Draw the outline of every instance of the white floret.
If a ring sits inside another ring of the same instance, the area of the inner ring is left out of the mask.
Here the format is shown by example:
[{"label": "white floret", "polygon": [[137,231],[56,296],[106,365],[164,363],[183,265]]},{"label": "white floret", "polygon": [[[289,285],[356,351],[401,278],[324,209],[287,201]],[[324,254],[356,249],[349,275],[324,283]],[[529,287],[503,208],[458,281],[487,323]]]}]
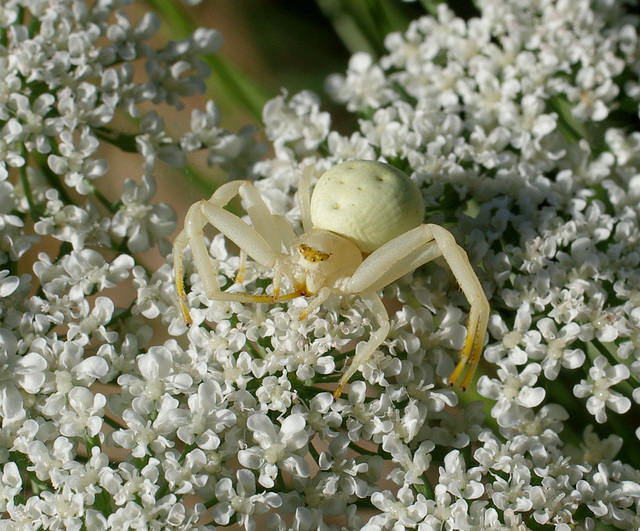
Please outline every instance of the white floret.
[{"label": "white floret", "polygon": [[356,160],[342,163],[335,166],[322,175],[315,187],[310,204],[312,222],[315,228],[331,231],[352,240],[364,253],[370,253],[395,237],[421,224],[424,217],[424,205],[419,188],[408,176],[394,167],[384,163],[373,161]]}]

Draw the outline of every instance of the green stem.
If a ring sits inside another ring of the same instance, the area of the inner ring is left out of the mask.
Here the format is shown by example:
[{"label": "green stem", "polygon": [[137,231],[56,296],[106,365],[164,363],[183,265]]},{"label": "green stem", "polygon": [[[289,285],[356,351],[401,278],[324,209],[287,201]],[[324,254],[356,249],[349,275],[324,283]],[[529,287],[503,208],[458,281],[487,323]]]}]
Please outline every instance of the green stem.
[{"label": "green stem", "polygon": [[203,59],[211,69],[216,79],[217,84],[223,86],[223,92],[235,102],[240,102],[243,106],[257,122],[262,122],[262,110],[265,104],[273,95],[269,94],[256,84],[237,67],[232,63],[218,56],[208,56]]},{"label": "green stem", "polygon": [[135,300],[130,303],[128,307],[119,312],[115,312],[112,318],[106,326],[108,328],[112,327],[119,322],[132,316],[132,309],[136,302]]},{"label": "green stem", "polygon": [[136,138],[139,135],[126,133],[116,132],[103,127],[101,128],[94,128],[93,131],[98,138],[116,147],[124,152],[131,153],[138,153]]},{"label": "green stem", "polygon": [[32,152],[32,155],[50,185],[58,191],[60,195],[60,199],[67,204],[76,204],[69,195],[66,189],[62,184],[58,175],[53,172],[49,167],[45,155],[36,152]]},{"label": "green stem", "polygon": [[106,424],[116,430],[126,429],[126,426],[125,426],[121,424],[116,420],[109,417],[105,415],[103,418],[104,418],[105,425]]},{"label": "green stem", "polygon": [[204,197],[209,197],[213,194],[217,187],[212,180],[204,177],[189,164],[181,169],[182,173],[195,185],[197,191]]},{"label": "green stem", "polygon": [[414,489],[417,493],[422,494],[429,500],[434,498],[434,490],[426,475],[427,474],[422,474],[421,478],[424,484],[415,484]]},{"label": "green stem", "polygon": [[368,450],[357,444],[353,442],[349,442],[349,447],[361,455],[376,456],[380,455],[386,460],[391,460],[391,455],[385,452],[380,448],[373,450]]},{"label": "green stem", "polygon": [[[37,205],[34,201],[32,196],[32,192],[29,180],[27,173],[27,166],[25,163],[20,169],[20,178],[27,201],[31,215],[34,221],[38,221],[43,213],[44,213],[44,209],[42,205]],[[24,155],[24,146],[23,148],[23,157]]]},{"label": "green stem", "polygon": [[569,143],[576,143],[582,139],[588,139],[588,133],[585,125],[576,121],[571,112],[572,107],[565,97],[555,96],[547,100],[551,108],[557,113],[559,118],[558,123],[558,128],[564,139]]},{"label": "green stem", "polygon": [[[579,380],[579,370],[577,373],[566,371],[568,372],[561,372],[560,377],[555,381],[550,382],[544,387],[547,394],[545,401],[545,405],[555,403],[561,406],[568,412],[586,412],[584,408],[584,403],[573,394],[573,387]],[[578,446],[582,440],[584,427],[590,422],[586,421],[583,415],[575,414],[570,414],[568,419],[563,426],[562,439],[564,443],[569,443]]]},{"label": "green stem", "polygon": [[438,6],[443,3],[447,3],[443,0],[421,0],[421,4],[425,11],[432,16],[437,16]]},{"label": "green stem", "polygon": [[372,6],[370,0],[351,0],[347,1],[341,0],[316,0],[320,9],[330,21],[333,26],[334,30],[351,53],[359,51],[364,51],[376,57],[380,55],[385,51],[381,41],[384,35],[380,35],[380,27],[381,21],[376,19],[372,11]]},{"label": "green stem", "polygon": [[606,358],[610,364],[614,365],[619,363],[619,360],[615,356],[611,350],[599,340],[596,338],[592,338],[591,342],[596,348],[598,352]]},{"label": "green stem", "polygon": [[309,445],[309,452],[313,459],[314,459],[315,463],[319,462],[320,453],[318,451],[315,447],[312,441]]},{"label": "green stem", "polygon": [[91,181],[86,183],[94,196],[111,214],[115,214],[118,210],[118,203],[113,203],[106,198],[95,185]]},{"label": "green stem", "polygon": [[94,447],[98,447],[101,451],[100,439],[96,436],[92,437],[90,437],[86,435],[84,437],[84,442],[87,449],[87,452],[88,456],[91,456],[92,450]]}]

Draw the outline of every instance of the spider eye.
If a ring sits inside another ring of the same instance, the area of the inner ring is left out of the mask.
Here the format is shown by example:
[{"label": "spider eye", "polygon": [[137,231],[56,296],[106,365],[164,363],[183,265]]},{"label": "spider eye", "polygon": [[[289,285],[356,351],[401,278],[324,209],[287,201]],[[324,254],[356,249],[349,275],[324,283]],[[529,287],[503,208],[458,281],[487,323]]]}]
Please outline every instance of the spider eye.
[{"label": "spider eye", "polygon": [[314,249],[304,244],[299,244],[298,248],[301,255],[304,259],[310,262],[314,263],[321,262],[326,260],[330,257],[330,253],[322,252]]}]

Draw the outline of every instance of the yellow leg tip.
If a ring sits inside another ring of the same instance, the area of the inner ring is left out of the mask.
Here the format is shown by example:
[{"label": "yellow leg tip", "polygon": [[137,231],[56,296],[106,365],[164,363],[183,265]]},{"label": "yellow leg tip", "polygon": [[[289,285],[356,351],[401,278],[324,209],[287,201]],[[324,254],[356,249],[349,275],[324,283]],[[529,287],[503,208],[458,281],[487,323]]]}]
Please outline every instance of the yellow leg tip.
[{"label": "yellow leg tip", "polygon": [[333,393],[333,397],[336,402],[341,396],[343,388],[345,384],[340,382],[338,386]]},{"label": "yellow leg tip", "polygon": [[176,290],[179,304],[182,315],[185,322],[190,327],[193,323],[192,319],[190,315],[186,301],[187,296],[182,282],[176,282]]},{"label": "yellow leg tip", "polygon": [[458,380],[462,373],[466,365],[467,360],[462,358],[459,362],[453,372],[448,379],[448,384],[453,387]]},{"label": "yellow leg tip", "polygon": [[467,372],[460,385],[460,387],[463,391],[467,389],[472,380],[481,356],[482,350],[478,345],[472,341],[471,344],[473,347],[472,352],[467,348],[467,343],[460,354],[460,359],[453,372],[448,379],[448,384],[453,387],[467,367]]},{"label": "yellow leg tip", "polygon": [[463,391],[467,389],[470,384],[473,377],[476,369],[476,365],[474,363],[470,368],[462,382],[460,386]]},{"label": "yellow leg tip", "polygon": [[193,321],[188,310],[187,305],[183,302],[181,301],[180,305],[182,314],[186,325],[190,327],[193,323]]}]

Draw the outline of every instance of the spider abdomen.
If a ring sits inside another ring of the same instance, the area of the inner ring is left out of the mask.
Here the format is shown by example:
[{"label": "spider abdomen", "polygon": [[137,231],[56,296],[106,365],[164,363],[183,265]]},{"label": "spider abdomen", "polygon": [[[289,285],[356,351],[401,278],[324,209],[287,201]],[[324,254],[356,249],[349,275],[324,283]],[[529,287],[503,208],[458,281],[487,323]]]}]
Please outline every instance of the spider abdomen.
[{"label": "spider abdomen", "polygon": [[370,253],[397,236],[421,224],[424,217],[424,204],[418,187],[406,174],[394,167],[380,162],[372,161],[354,160],[336,165],[321,176],[314,189],[310,206],[312,222],[315,228],[331,231],[351,240],[365,253]]}]

